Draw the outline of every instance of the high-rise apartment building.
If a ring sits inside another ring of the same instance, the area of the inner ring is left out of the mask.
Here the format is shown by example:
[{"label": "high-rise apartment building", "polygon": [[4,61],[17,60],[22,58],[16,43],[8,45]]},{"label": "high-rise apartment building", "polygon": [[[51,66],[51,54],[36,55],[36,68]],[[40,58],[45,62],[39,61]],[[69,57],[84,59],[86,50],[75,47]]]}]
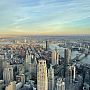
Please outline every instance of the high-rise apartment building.
[{"label": "high-rise apartment building", "polygon": [[52,65],[54,65],[59,64],[59,54],[56,48],[53,52],[52,50]]}]

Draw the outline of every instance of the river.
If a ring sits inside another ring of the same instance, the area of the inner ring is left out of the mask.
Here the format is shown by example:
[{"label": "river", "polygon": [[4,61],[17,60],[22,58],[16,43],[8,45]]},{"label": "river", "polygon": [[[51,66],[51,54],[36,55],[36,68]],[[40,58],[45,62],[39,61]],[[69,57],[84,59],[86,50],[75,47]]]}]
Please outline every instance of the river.
[{"label": "river", "polygon": [[[49,46],[51,50],[54,50],[56,47],[59,53],[60,53],[61,57],[64,57],[64,49],[66,48],[60,47],[56,44],[50,44]],[[80,63],[85,64],[90,64],[90,55],[88,55],[88,56],[81,60]],[[77,51],[73,51],[71,54],[71,59],[74,59],[75,58],[77,54],[81,54]],[[81,59],[84,55],[84,54],[80,57]]]}]

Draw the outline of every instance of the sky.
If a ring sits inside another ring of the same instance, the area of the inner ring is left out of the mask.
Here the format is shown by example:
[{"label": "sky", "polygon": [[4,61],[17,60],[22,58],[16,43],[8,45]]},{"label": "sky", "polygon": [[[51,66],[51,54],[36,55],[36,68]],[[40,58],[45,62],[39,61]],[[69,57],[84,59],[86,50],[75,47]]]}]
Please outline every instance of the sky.
[{"label": "sky", "polygon": [[90,34],[90,0],[0,0],[0,34],[17,34],[22,35],[20,34],[35,35],[69,35],[76,34],[74,35],[81,34]]}]

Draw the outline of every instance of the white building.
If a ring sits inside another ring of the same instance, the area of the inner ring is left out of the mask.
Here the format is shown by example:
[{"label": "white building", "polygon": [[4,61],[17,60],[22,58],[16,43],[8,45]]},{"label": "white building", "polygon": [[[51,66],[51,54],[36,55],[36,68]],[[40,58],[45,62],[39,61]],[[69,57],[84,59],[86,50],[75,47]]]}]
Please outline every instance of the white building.
[{"label": "white building", "polygon": [[37,90],[48,90],[48,83],[47,70],[46,60],[40,60],[38,61],[37,72]]},{"label": "white building", "polygon": [[56,88],[56,90],[65,90],[65,83],[62,78],[58,78],[60,79],[57,79]]}]

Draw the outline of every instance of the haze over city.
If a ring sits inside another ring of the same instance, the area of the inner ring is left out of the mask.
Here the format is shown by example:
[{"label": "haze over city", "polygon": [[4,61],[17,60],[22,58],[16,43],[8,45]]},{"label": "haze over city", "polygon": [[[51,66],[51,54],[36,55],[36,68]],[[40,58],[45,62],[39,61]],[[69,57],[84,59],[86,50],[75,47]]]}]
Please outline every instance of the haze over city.
[{"label": "haze over city", "polygon": [[0,3],[0,35],[4,34],[11,35],[15,34],[16,35],[70,35],[74,34],[72,35],[90,34],[90,1],[88,0],[1,0]]}]

